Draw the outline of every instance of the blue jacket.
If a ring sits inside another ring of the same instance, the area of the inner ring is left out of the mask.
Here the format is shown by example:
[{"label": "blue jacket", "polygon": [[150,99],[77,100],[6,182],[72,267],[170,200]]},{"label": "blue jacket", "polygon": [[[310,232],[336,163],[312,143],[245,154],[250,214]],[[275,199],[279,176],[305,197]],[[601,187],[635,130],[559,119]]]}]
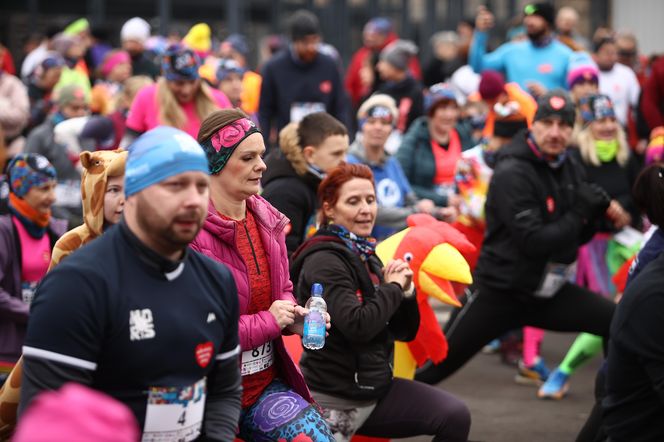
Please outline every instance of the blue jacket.
[{"label": "blue jacket", "polygon": [[554,39],[550,44],[542,47],[535,46],[530,40],[517,42],[509,42],[502,45],[490,53],[486,53],[486,47],[489,35],[485,32],[476,31],[469,52],[469,63],[475,72],[480,73],[485,70],[496,70],[505,74],[507,82],[517,82],[524,90],[528,90],[528,84],[532,82],[539,83],[549,90],[556,88],[567,88],[566,79],[568,71],[569,59],[573,52],[566,46]]}]

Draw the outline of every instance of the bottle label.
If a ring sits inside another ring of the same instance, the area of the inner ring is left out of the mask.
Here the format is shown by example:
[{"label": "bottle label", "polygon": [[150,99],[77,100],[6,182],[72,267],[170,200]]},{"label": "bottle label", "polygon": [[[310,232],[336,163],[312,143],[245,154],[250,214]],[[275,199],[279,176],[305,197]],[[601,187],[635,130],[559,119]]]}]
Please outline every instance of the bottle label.
[{"label": "bottle label", "polygon": [[306,337],[325,337],[325,322],[321,313],[317,311],[311,311],[307,316],[304,322],[304,326],[303,335]]}]

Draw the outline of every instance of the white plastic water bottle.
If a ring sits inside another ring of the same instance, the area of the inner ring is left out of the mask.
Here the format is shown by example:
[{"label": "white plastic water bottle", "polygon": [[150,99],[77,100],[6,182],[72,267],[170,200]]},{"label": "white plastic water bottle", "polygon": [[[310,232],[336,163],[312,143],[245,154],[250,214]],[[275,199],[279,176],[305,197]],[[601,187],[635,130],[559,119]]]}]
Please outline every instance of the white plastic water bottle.
[{"label": "white plastic water bottle", "polygon": [[309,313],[305,316],[304,323],[303,337],[302,342],[304,347],[311,350],[317,350],[323,348],[325,343],[326,327],[325,315],[327,308],[325,301],[322,297],[323,291],[322,285],[318,283],[313,283],[311,291],[311,296],[304,307],[309,309]]}]

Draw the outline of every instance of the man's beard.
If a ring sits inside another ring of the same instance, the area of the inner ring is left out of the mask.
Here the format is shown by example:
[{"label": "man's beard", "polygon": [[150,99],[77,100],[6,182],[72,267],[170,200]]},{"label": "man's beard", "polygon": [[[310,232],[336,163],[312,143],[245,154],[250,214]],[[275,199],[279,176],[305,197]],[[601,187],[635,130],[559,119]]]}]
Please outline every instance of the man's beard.
[{"label": "man's beard", "polygon": [[[201,228],[205,218],[199,214],[195,209],[176,216],[168,222],[159,216],[152,208],[151,204],[143,202],[137,210],[137,221],[143,231],[150,235],[152,239],[168,252],[176,252],[184,249],[194,240]],[[182,234],[178,232],[175,226],[176,222],[192,222],[196,223],[196,227],[192,232]]]},{"label": "man's beard", "polygon": [[529,39],[534,43],[538,43],[539,42],[543,39],[547,32],[547,28],[542,28],[536,31],[530,32],[527,34]]}]

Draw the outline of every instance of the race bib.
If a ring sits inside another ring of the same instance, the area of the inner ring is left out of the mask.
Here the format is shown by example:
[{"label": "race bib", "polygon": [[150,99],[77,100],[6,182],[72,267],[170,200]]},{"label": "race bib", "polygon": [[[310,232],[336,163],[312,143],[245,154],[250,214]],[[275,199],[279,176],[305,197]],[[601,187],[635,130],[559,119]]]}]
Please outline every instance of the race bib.
[{"label": "race bib", "polygon": [[325,112],[326,110],[324,103],[320,102],[296,102],[291,105],[290,114],[290,122],[299,122],[306,116],[313,113],[320,112]]},{"label": "race bib", "polygon": [[189,387],[150,387],[142,442],[192,441],[200,436],[204,414],[206,397],[206,379],[204,378]]},{"label": "race bib", "polygon": [[570,281],[570,278],[575,274],[576,268],[576,263],[570,264],[548,263],[543,277],[539,287],[535,293],[535,297],[546,298],[550,298],[554,296],[566,282]]},{"label": "race bib", "polygon": [[244,351],[242,354],[241,365],[241,375],[244,376],[253,374],[268,369],[274,362],[274,358],[273,345],[272,341],[269,341],[264,344],[251,350]]},{"label": "race bib", "polygon": [[76,208],[81,206],[81,197],[80,182],[74,181],[59,182],[55,188],[56,203],[55,204],[60,207]]},{"label": "race bib", "polygon": [[30,305],[33,299],[38,283],[39,282],[22,282],[22,299],[24,303]]}]

